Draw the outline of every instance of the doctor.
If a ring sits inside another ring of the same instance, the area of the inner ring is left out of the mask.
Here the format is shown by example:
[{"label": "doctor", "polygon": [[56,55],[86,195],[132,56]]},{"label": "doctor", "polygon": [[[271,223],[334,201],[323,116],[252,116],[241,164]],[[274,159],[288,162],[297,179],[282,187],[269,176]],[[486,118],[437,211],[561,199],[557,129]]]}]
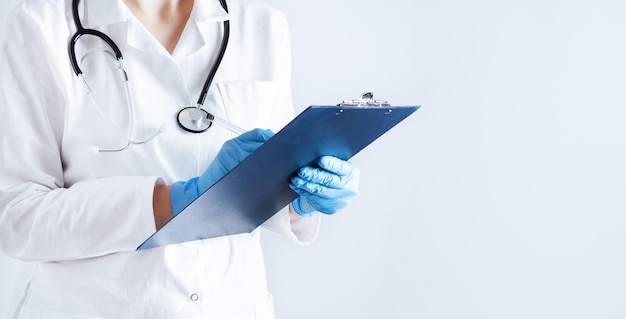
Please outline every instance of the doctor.
[{"label": "doctor", "polygon": [[[134,249],[191,201],[293,118],[290,90],[290,42],[285,18],[279,12],[256,0],[175,0],[24,0],[10,15],[0,61],[0,246],[7,255],[37,263],[28,285],[16,293],[23,295],[14,318],[273,318],[273,300],[267,290],[258,228],[255,232],[138,251]],[[316,238],[321,213],[332,214],[346,206],[357,193],[358,171],[350,162],[323,156],[316,167],[304,167],[289,185],[301,196],[263,225],[305,245]],[[239,136],[215,125],[196,134],[175,123],[180,111],[194,105],[244,128],[260,127]],[[93,34],[83,36],[73,43],[79,74],[68,56],[68,44],[80,27],[103,33],[114,45]],[[226,37],[227,45],[222,57],[220,52]],[[124,56],[118,61],[115,46]]]}]

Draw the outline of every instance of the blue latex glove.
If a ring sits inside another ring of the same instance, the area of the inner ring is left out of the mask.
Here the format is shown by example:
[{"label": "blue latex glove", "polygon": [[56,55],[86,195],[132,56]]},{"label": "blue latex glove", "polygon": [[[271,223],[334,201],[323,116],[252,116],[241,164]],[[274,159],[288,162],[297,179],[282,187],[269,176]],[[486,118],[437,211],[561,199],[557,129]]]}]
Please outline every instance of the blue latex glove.
[{"label": "blue latex glove", "polygon": [[312,216],[319,212],[326,214],[334,214],[348,205],[358,192],[359,170],[351,163],[332,156],[323,156],[318,161],[318,167],[311,167],[309,166],[301,168],[291,181],[290,186],[294,191],[300,195],[291,203],[295,212],[302,216]]},{"label": "blue latex glove", "polygon": [[175,183],[171,186],[170,193],[173,215],[175,216],[216,182],[265,142],[275,134],[269,130],[255,129],[225,142],[213,161],[201,176],[192,178],[187,181],[180,181]]}]

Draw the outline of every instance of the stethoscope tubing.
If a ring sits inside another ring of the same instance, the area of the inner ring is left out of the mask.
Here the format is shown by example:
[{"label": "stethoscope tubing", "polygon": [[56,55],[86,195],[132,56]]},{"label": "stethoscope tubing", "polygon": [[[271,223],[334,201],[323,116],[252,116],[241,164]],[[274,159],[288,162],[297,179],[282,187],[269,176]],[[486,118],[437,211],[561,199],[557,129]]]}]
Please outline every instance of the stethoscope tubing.
[{"label": "stethoscope tubing", "polygon": [[[224,27],[222,39],[216,62],[213,65],[206,79],[203,87],[201,93],[197,102],[198,108],[203,105],[205,100],[208,93],[209,88],[224,57],[228,44],[230,36],[230,25],[229,20],[225,20],[223,25]],[[228,14],[228,8],[226,0],[219,0],[224,9]]]}]

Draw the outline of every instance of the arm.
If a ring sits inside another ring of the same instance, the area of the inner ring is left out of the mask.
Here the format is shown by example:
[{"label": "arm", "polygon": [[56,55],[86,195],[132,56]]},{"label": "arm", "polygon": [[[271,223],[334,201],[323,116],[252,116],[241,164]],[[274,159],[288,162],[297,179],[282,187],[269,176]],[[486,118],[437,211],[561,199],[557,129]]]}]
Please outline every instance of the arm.
[{"label": "arm", "polygon": [[[154,188],[153,202],[154,212],[154,216],[156,228],[158,230],[162,227],[173,217],[171,200],[170,197],[170,186],[166,185],[162,180],[158,180]],[[294,223],[302,218],[302,216],[298,215],[293,209],[292,205],[290,203],[289,208],[290,223]]]},{"label": "arm", "polygon": [[155,226],[158,231],[162,227],[173,217],[171,200],[170,197],[170,186],[165,184],[160,178],[155,184],[154,188],[153,203],[154,216]]},{"label": "arm", "polygon": [[[78,160],[68,167],[64,151],[85,147],[77,144],[68,144],[66,134],[68,109],[75,106],[74,80],[70,72],[65,45],[69,31],[64,16],[64,6],[59,5],[56,14],[40,16],[30,8],[20,9],[12,14],[8,21],[7,28],[14,31],[6,34],[6,43],[0,52],[0,81],[2,85],[0,92],[0,147],[3,151],[0,157],[0,248],[6,254],[19,259],[37,261],[63,261],[99,256],[115,252],[133,250],[154,231],[152,200],[156,176],[114,176],[113,169],[104,175]],[[68,179],[66,170],[80,170],[91,176]],[[56,31],[46,33],[39,28],[50,28]],[[29,6],[28,2],[19,6]]]}]

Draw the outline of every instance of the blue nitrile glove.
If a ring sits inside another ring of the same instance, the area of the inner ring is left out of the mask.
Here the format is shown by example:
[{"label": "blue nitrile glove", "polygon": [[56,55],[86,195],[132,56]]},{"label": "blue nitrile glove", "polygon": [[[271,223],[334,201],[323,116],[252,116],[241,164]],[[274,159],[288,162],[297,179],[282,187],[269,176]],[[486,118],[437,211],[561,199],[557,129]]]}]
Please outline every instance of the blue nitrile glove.
[{"label": "blue nitrile glove", "polygon": [[175,183],[171,186],[170,193],[173,215],[175,216],[205,191],[266,141],[273,136],[273,132],[269,130],[255,129],[254,130],[246,132],[239,136],[225,142],[213,161],[201,176],[192,178],[187,181],[180,181]]},{"label": "blue nitrile glove", "polygon": [[319,212],[326,214],[333,214],[337,212],[348,205],[350,201],[357,195],[358,191],[359,170],[351,163],[332,156],[323,156],[318,161],[318,167],[311,167],[309,166],[301,168],[291,181],[290,186],[294,191],[300,195],[291,203],[295,212],[302,216],[312,216]]}]

